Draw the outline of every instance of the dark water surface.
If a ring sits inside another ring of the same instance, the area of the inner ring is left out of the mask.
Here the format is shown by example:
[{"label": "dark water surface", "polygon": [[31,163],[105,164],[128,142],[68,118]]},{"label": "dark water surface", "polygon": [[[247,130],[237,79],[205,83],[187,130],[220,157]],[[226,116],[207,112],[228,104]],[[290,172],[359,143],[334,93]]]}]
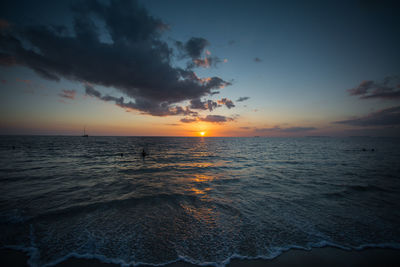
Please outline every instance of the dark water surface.
[{"label": "dark water surface", "polygon": [[[225,264],[233,257],[274,257],[292,247],[309,248],[329,245],[348,249],[372,246],[400,248],[400,139],[380,138],[188,138],[112,137],[3,137],[0,142],[0,246],[20,249],[30,252],[30,265],[52,265],[70,256],[95,257],[103,260],[124,264],[150,263],[162,264],[181,259],[198,264],[205,263]],[[150,154],[143,160],[140,153],[144,146]]]}]

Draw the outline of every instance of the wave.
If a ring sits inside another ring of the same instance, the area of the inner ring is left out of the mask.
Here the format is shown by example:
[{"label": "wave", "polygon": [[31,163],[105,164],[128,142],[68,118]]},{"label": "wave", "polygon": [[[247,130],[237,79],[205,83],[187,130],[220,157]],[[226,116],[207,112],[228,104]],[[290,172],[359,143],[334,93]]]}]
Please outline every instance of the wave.
[{"label": "wave", "polygon": [[50,262],[42,264],[38,261],[40,256],[38,249],[34,247],[15,246],[5,246],[1,248],[11,249],[24,252],[28,257],[28,265],[33,267],[40,266],[54,266],[71,258],[86,259],[92,259],[97,260],[103,263],[108,263],[123,266],[140,266],[144,265],[149,266],[164,266],[178,262],[184,262],[199,266],[208,266],[223,267],[228,265],[231,261],[236,259],[243,260],[271,260],[276,258],[284,253],[294,249],[310,251],[314,248],[325,248],[330,247],[340,249],[347,251],[360,251],[372,248],[393,249],[400,250],[400,243],[379,243],[375,244],[369,243],[356,246],[345,246],[327,241],[323,240],[315,243],[309,243],[304,246],[294,245],[295,244],[278,247],[273,247],[269,248],[269,255],[262,255],[250,256],[234,253],[225,259],[219,262],[215,261],[210,261],[202,262],[186,256],[184,255],[179,255],[174,259],[160,263],[156,263],[137,261],[130,261],[128,262],[120,258],[111,258],[101,254],[81,253],[71,252]]},{"label": "wave", "polygon": [[34,219],[40,219],[46,217],[74,214],[84,213],[100,209],[109,208],[123,208],[127,206],[130,207],[135,204],[146,202],[153,203],[158,200],[166,202],[167,201],[176,201],[185,200],[193,203],[202,200],[197,196],[193,195],[173,194],[160,194],[154,195],[145,195],[141,197],[132,197],[124,199],[114,199],[107,201],[103,201],[86,204],[80,204],[62,208],[63,209],[50,210],[40,214]]}]

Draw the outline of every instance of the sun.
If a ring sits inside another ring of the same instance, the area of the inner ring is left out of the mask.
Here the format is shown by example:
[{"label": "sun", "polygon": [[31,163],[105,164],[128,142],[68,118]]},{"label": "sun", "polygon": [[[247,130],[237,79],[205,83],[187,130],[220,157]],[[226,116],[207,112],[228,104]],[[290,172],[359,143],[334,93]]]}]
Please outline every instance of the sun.
[{"label": "sun", "polygon": [[205,136],[205,132],[203,131],[204,132],[199,132],[200,136]]}]

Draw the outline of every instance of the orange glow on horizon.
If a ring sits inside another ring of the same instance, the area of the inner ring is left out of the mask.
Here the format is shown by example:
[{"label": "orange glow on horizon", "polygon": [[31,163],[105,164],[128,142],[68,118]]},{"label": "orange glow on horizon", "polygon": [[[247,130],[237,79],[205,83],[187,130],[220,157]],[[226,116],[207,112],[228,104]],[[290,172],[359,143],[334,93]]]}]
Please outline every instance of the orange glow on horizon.
[{"label": "orange glow on horizon", "polygon": [[205,132],[203,131],[198,133],[201,135],[199,136],[203,136],[201,137],[205,136]]}]

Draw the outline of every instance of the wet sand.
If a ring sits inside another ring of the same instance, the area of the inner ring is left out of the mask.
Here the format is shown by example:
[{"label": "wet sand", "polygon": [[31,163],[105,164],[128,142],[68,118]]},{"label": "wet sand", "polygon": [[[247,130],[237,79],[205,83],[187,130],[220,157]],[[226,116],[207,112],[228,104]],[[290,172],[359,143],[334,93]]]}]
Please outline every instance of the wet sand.
[{"label": "wet sand", "polygon": [[[268,260],[268,259],[247,260],[233,259],[227,266],[234,267],[245,266],[250,267],[273,266],[338,266],[342,267],[347,266],[400,266],[400,250],[375,248],[370,248],[359,251],[348,251],[329,247],[324,248],[315,248],[309,251],[296,249],[292,249],[283,253],[276,258]],[[28,257],[26,253],[9,249],[0,249],[0,266],[14,267],[21,266],[27,266]],[[74,266],[81,267],[85,266],[92,267],[96,266],[107,267],[116,267],[116,264],[104,263],[98,260],[92,259],[86,259],[70,258],[56,265],[59,267],[70,267]],[[184,262],[177,262],[167,265],[169,267],[176,267],[197,266]]]}]

